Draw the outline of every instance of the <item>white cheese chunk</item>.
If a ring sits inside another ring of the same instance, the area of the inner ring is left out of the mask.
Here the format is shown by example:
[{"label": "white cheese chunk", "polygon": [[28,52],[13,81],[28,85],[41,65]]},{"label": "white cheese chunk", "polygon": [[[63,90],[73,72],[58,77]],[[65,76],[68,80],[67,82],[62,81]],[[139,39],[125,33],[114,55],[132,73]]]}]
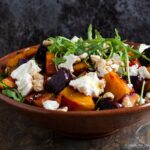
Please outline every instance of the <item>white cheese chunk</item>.
[{"label": "white cheese chunk", "polygon": [[64,107],[60,107],[62,108],[57,109],[57,111],[67,112],[69,108],[66,106]]},{"label": "white cheese chunk", "polygon": [[111,67],[116,73],[119,69],[119,65],[117,64],[112,64]]},{"label": "white cheese chunk", "polygon": [[115,96],[114,95],[114,94],[110,92],[106,92],[103,96],[103,98],[109,98],[113,100]]},{"label": "white cheese chunk", "polygon": [[27,95],[31,92],[33,87],[32,84],[32,76],[30,74],[26,73],[23,75],[19,77],[21,78],[17,81],[16,82],[17,88],[18,86],[18,91],[23,95],[21,96],[26,96]]},{"label": "white cheese chunk", "polygon": [[45,109],[52,110],[57,110],[59,107],[59,103],[57,101],[51,100],[47,100],[43,102],[43,106]]},{"label": "white cheese chunk", "polygon": [[79,56],[80,59],[84,59],[88,57],[88,53],[84,52],[86,53],[84,53],[80,55]]},{"label": "white cheese chunk", "polygon": [[139,52],[141,53],[145,51],[143,50],[147,50],[145,49],[150,48],[150,45],[142,44],[140,44],[139,48]]},{"label": "white cheese chunk", "polygon": [[38,73],[42,70],[38,67],[38,66],[34,60],[29,60],[27,63],[23,64],[16,69],[11,73],[11,76],[12,78],[17,80],[16,82],[17,88],[18,86],[18,91],[23,95],[21,96],[25,96],[29,94],[32,90],[33,89],[38,92],[43,90],[45,88],[43,87],[44,81],[44,77]]},{"label": "white cheese chunk", "polygon": [[108,73],[108,72],[113,70],[112,69],[109,65],[105,64],[107,63],[105,59],[100,58],[100,56],[96,55],[91,55],[91,59],[93,63],[94,61],[95,65],[95,66],[98,72],[97,72],[99,77],[104,77],[104,75]]},{"label": "white cheese chunk", "polygon": [[138,101],[140,105],[141,105],[145,104],[146,100],[147,99],[142,98],[141,100],[140,97]]},{"label": "white cheese chunk", "polygon": [[127,84],[127,86],[131,89],[133,89],[133,84]]},{"label": "white cheese chunk", "polygon": [[70,40],[75,43],[80,39],[76,36],[75,36]]},{"label": "white cheese chunk", "polygon": [[138,64],[136,64],[131,66],[130,65],[129,70],[130,76],[137,76],[138,74],[138,66],[139,68]]},{"label": "white cheese chunk", "polygon": [[121,60],[120,56],[118,54],[114,54],[112,58],[113,59],[107,59],[109,60],[104,59],[97,55],[91,55],[91,59],[94,64],[95,62],[95,67],[97,70],[99,78],[100,77],[104,77],[105,75],[106,74],[112,71],[118,72],[121,65],[122,67],[124,64]]},{"label": "white cheese chunk", "polygon": [[146,95],[146,97],[150,99],[150,92],[147,92]]},{"label": "white cheese chunk", "polygon": [[75,62],[79,62],[80,60],[80,58],[79,57],[72,54],[69,55],[63,57],[65,58],[63,59],[67,60],[65,62],[58,65],[58,68],[65,68],[69,70],[71,71],[69,72],[74,72],[73,65]]},{"label": "white cheese chunk", "polygon": [[139,67],[138,71],[140,76],[144,78],[145,79],[150,79],[150,74],[146,67],[144,66],[140,66],[142,67]]},{"label": "white cheese chunk", "polygon": [[41,70],[38,66],[34,60],[29,60],[27,63],[23,64],[16,69],[11,73],[11,76],[14,80],[15,79],[19,80],[21,76],[27,73],[31,75],[31,76],[35,74],[40,72]]},{"label": "white cheese chunk", "polygon": [[69,85],[73,87],[75,89],[82,93],[83,93],[88,96],[97,97],[102,93],[104,92],[105,84],[106,86],[105,80],[103,79],[100,80],[95,72],[91,72],[86,74],[85,75],[78,78],[74,80],[70,81]]},{"label": "white cheese chunk", "polygon": [[39,73],[37,73],[33,75],[33,79],[32,84],[33,82],[33,87],[34,91],[39,92],[43,90],[44,90],[44,76]]},{"label": "white cheese chunk", "polygon": [[133,107],[134,106],[129,97],[127,97],[123,99],[122,104],[124,107]]}]

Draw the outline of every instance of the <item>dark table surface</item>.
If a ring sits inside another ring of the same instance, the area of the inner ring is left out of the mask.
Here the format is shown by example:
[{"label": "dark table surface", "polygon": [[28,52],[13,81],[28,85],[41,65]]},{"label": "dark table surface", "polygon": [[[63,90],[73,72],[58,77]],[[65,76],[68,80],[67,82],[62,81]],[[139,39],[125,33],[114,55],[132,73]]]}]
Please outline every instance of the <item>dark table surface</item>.
[{"label": "dark table surface", "polygon": [[141,129],[139,133],[138,134],[138,129],[144,124],[143,121],[140,122],[133,125],[120,130],[112,135],[106,137],[95,139],[75,139],[64,137],[60,135],[57,133],[55,133],[49,129],[44,129],[40,127],[38,127],[36,123],[34,123],[30,120],[9,107],[5,105],[0,103],[0,149],[3,150],[138,150],[148,150],[150,147],[150,125],[146,126],[146,127]]},{"label": "dark table surface", "polygon": [[[85,37],[87,28],[90,22],[95,27],[100,30],[104,37],[113,36],[114,28],[118,29],[124,39],[131,41],[150,43],[150,0],[144,0],[140,1],[134,0],[110,0],[106,1],[102,0],[87,0],[83,1],[77,0],[15,0],[0,0],[0,57],[12,51],[39,43],[45,38],[56,35],[63,35],[70,38],[74,35]],[[133,125],[120,130],[120,131],[110,136],[98,139],[84,140],[74,139],[63,137],[53,132],[49,129],[44,129],[39,127],[29,119],[24,117],[14,110],[5,105],[0,103],[0,150],[54,150],[94,150],[123,150],[138,149],[145,150],[150,147],[150,125],[140,130],[140,133],[137,133],[138,129],[145,123],[142,121]]]}]

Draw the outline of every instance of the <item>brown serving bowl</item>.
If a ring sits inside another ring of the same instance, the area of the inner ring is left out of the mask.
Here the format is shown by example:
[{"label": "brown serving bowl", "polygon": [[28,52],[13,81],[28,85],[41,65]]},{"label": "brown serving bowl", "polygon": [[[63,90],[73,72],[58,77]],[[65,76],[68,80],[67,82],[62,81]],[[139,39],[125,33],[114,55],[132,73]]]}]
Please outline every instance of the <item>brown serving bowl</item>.
[{"label": "brown serving bowl", "polygon": [[[111,134],[112,133],[117,130],[135,123],[141,120],[145,119],[145,120],[149,118],[150,110],[150,104],[147,104],[130,108],[125,108],[109,110],[93,111],[84,111],[86,112],[78,111],[63,112],[57,111],[53,111],[47,110],[26,104],[17,102],[1,94],[0,95],[0,100],[11,107],[14,108],[21,113],[25,115],[33,120],[38,122],[41,126],[47,127],[53,130],[54,131],[59,132],[65,135],[74,137],[85,138],[91,138],[98,137]],[[18,52],[18,51],[10,54],[2,58],[0,58],[0,72],[4,68],[9,58],[12,57],[18,53]],[[31,48],[33,48],[37,49],[37,45]],[[23,51],[27,49],[23,49],[19,51],[19,52]]]}]

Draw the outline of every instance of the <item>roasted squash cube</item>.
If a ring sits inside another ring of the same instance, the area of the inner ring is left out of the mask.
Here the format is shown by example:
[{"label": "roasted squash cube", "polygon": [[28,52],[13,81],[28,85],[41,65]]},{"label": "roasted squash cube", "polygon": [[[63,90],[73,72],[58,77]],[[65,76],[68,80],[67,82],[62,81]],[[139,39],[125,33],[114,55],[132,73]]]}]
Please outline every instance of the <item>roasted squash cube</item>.
[{"label": "roasted squash cube", "polygon": [[46,73],[49,75],[53,75],[56,71],[55,65],[53,61],[53,60],[55,56],[55,54],[48,52],[46,54]]},{"label": "roasted squash cube", "polygon": [[118,101],[122,99],[126,94],[130,94],[132,90],[130,89],[123,79],[121,79],[117,73],[113,72],[108,72],[110,73],[106,74],[104,78],[105,78],[106,82],[105,92],[109,92],[113,93],[115,97],[115,101]]},{"label": "roasted squash cube", "polygon": [[60,104],[62,106],[66,106],[68,107],[70,111],[86,111],[95,109],[95,105],[93,100],[91,96],[87,96],[73,89],[73,88],[68,86],[68,88],[67,86],[64,90],[63,89],[60,93],[57,99],[57,100]]}]

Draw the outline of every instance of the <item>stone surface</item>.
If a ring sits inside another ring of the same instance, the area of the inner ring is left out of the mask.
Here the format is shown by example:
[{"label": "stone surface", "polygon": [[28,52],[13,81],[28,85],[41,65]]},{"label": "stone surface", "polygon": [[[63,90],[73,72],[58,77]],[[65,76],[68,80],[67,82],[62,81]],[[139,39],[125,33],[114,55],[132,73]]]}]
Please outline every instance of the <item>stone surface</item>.
[{"label": "stone surface", "polygon": [[[106,37],[114,35],[114,28],[117,28],[120,32],[123,38],[132,41],[150,43],[150,17],[150,0],[144,0],[140,1],[134,0],[110,0],[106,1],[102,0],[59,0],[0,0],[0,57],[14,50],[40,43],[43,39],[49,37],[49,36],[62,35],[66,36],[70,38],[74,35],[85,37],[87,28],[90,22]],[[62,137],[54,133],[50,130],[37,127],[32,121],[6,106],[0,103],[0,150],[50,150],[48,149],[55,150],[120,150],[141,149],[146,150],[150,145],[150,125],[142,129],[138,135],[136,133],[137,129],[143,124],[143,121],[134,125],[123,129],[111,136],[99,139],[87,140],[78,140]]]}]

